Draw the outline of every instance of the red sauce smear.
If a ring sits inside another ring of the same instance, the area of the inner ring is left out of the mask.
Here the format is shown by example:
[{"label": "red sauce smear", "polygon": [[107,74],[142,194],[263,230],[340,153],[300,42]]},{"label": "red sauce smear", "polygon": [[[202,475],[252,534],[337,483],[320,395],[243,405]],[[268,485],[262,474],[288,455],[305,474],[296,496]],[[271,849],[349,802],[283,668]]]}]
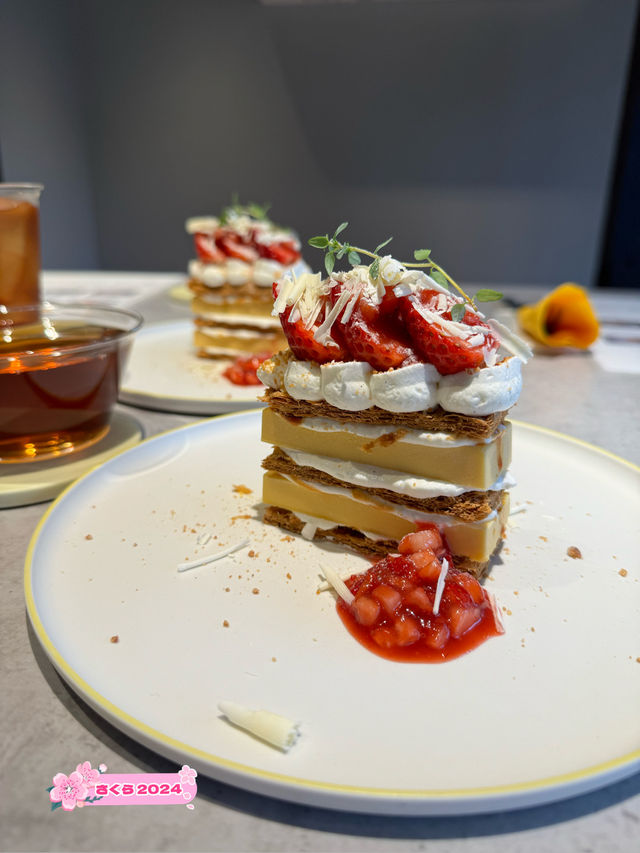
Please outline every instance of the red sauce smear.
[{"label": "red sauce smear", "polygon": [[[423,663],[440,663],[460,656],[475,648],[491,637],[503,633],[502,626],[498,623],[488,594],[470,574],[449,567],[437,615],[433,613],[438,579],[445,558],[452,567],[451,558],[437,530],[433,529],[410,534],[399,543],[400,555],[390,555],[375,563],[367,572],[350,577],[345,583],[356,598],[350,606],[339,598],[337,609],[342,622],[355,639],[371,652],[392,661]],[[428,539],[438,547],[420,547],[418,551],[409,549]]]},{"label": "red sauce smear", "polygon": [[260,366],[272,354],[263,352],[246,357],[242,356],[237,358],[224,370],[222,375],[227,379],[234,384],[245,386],[262,384],[257,375],[257,370]]}]

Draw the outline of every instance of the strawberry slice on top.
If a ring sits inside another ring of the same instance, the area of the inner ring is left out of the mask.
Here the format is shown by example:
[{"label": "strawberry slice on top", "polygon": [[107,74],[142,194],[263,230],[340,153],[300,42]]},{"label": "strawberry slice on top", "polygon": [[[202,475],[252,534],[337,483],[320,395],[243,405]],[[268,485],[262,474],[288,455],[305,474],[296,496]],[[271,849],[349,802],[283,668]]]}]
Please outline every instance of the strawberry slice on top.
[{"label": "strawberry slice on top", "polygon": [[217,246],[213,235],[199,232],[194,235],[194,240],[195,248],[198,259],[205,263],[220,264],[225,261],[225,256]]},{"label": "strawberry slice on top", "polygon": [[339,318],[334,327],[334,333],[346,347],[354,360],[365,361],[376,371],[386,371],[417,360],[415,353],[401,325],[389,314],[385,315],[381,312],[380,307],[361,294],[356,303],[347,322],[342,323]]},{"label": "strawberry slice on top", "polygon": [[345,349],[330,336],[321,343],[315,339],[314,334],[319,325],[315,324],[311,328],[307,328],[299,314],[297,320],[291,320],[291,315],[294,310],[292,306],[287,306],[280,316],[281,324],[291,350],[296,358],[303,361],[311,361],[321,364],[333,361],[341,361],[349,359]]},{"label": "strawberry slice on top", "polygon": [[289,266],[300,260],[301,256],[293,240],[267,243],[262,243],[256,240],[256,245],[261,257],[275,261],[284,266]]},{"label": "strawberry slice on top", "polygon": [[218,229],[215,238],[217,248],[226,256],[243,261],[247,263],[251,263],[257,259],[258,253],[256,249],[245,241],[236,233],[230,229]]},{"label": "strawberry slice on top", "polygon": [[440,374],[447,375],[481,367],[485,364],[486,354],[499,348],[499,341],[489,326],[476,314],[467,308],[461,322],[454,322],[451,317],[451,309],[457,301],[452,296],[433,290],[424,290],[417,293],[402,297],[401,314],[414,347],[419,356],[436,367]]}]

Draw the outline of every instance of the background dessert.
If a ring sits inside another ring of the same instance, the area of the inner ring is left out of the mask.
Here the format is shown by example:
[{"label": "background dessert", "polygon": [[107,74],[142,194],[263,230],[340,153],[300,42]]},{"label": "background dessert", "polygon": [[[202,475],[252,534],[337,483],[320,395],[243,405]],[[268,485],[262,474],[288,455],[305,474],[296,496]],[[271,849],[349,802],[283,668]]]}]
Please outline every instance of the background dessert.
[{"label": "background dessert", "polygon": [[235,204],[226,208],[219,217],[194,217],[186,220],[186,231],[193,236],[196,257],[189,262],[189,287],[193,294],[192,305],[195,326],[194,341],[198,356],[209,358],[233,358],[254,353],[273,353],[286,344],[278,318],[271,316],[273,282],[292,271],[301,260],[300,245],[293,232],[276,225],[266,217],[266,208],[253,204],[245,206]]}]

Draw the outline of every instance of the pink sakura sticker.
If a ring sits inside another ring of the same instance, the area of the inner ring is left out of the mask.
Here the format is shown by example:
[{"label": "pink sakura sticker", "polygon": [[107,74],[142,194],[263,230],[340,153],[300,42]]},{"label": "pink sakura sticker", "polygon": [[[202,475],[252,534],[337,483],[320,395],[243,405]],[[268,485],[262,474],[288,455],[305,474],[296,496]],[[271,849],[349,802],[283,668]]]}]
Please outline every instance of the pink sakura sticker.
[{"label": "pink sakura sticker", "polygon": [[107,769],[106,764],[100,764],[98,769],[92,768],[90,762],[86,761],[77,765],[76,770],[68,775],[59,772],[53,779],[53,785],[48,788],[52,811],[61,806],[66,811],[73,811],[76,807],[118,805],[187,804],[190,809],[197,793],[197,771],[184,764],[179,772],[159,774],[120,774],[106,773]]},{"label": "pink sakura sticker", "polygon": [[62,773],[56,774],[53,778],[53,785],[49,790],[50,801],[53,803],[52,810],[59,804],[66,811],[71,811],[75,808],[77,804],[82,803],[89,795],[82,776],[79,772],[75,771],[68,776]]}]

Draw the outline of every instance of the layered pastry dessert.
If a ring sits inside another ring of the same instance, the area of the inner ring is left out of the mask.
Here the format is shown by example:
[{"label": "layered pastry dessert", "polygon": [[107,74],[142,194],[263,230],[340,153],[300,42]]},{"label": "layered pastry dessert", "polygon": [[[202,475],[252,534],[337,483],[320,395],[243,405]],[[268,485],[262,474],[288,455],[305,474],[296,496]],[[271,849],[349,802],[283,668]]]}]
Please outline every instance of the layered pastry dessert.
[{"label": "layered pastry dessert", "polygon": [[528,348],[499,323],[487,321],[468,297],[455,295],[431,276],[387,257],[375,259],[369,268],[357,263],[351,271],[288,277],[274,287],[274,313],[280,320],[290,347],[262,363],[258,376],[267,387],[261,437],[274,448],[263,464],[264,521],[312,539],[332,540],[368,554],[391,554],[405,535],[436,526],[447,542],[454,568],[482,578],[502,539],[509,510],[511,427],[506,417],[521,391],[521,364],[529,355]]},{"label": "layered pastry dessert", "polygon": [[286,344],[278,317],[272,317],[272,284],[293,270],[301,260],[300,245],[293,233],[276,225],[267,218],[265,210],[254,205],[246,206],[234,205],[225,209],[220,217],[194,217],[186,220],[186,231],[193,236],[196,257],[189,262],[189,287],[193,294],[192,307],[195,322],[194,343],[198,356],[206,358],[233,358],[254,353],[273,353]]}]

